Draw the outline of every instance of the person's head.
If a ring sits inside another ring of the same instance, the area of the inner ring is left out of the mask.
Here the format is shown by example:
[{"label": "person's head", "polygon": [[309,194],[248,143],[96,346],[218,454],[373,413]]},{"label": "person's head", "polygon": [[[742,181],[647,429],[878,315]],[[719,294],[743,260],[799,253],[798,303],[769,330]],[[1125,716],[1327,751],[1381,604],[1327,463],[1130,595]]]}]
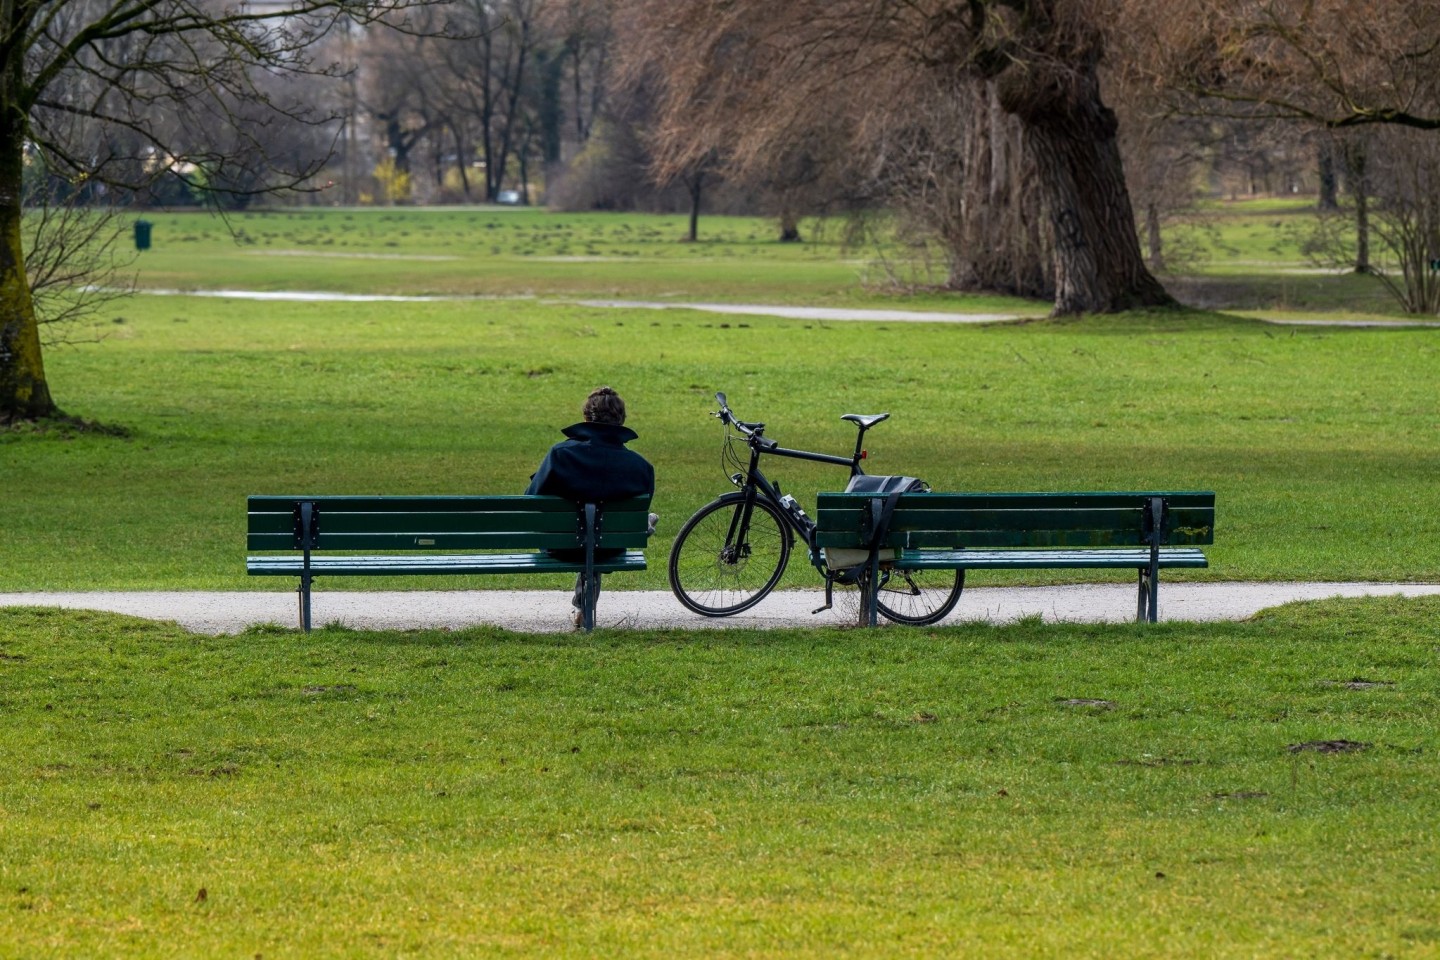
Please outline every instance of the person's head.
[{"label": "person's head", "polygon": [[605,423],[619,425],[623,425],[626,418],[625,402],[614,390],[607,386],[598,388],[589,394],[582,408],[583,417],[586,422]]}]

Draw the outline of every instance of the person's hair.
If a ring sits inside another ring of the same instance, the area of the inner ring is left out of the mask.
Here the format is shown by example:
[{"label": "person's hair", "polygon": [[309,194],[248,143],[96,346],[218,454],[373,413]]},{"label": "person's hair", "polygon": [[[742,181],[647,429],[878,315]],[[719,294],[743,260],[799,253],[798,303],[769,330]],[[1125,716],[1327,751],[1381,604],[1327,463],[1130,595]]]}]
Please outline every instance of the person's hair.
[{"label": "person's hair", "polygon": [[582,413],[585,421],[623,425],[626,418],[625,402],[610,386],[598,388],[590,393],[583,406]]}]

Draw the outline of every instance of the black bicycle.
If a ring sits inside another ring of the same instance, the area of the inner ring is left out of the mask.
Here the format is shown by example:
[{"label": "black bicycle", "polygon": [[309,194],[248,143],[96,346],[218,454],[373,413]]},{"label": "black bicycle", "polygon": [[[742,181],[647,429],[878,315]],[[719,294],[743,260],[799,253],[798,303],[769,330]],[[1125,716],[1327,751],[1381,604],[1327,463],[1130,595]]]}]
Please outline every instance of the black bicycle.
[{"label": "black bicycle", "polygon": [[[782,577],[797,539],[808,547],[810,561],[826,580],[826,604],[813,612],[830,609],[835,585],[863,584],[870,571],[864,557],[840,557],[816,547],[815,524],[796,501],[762,473],[759,466],[762,454],[849,467],[852,489],[864,472],[859,465],[866,455],[863,446],[866,431],[889,417],[888,413],[873,415],[846,414],[840,418],[857,425],[857,439],[853,455],[845,457],[785,448],[764,435],[765,424],[735,419],[724,393],[716,393],[719,410],[712,415],[724,423],[722,463],[730,481],[738,488],[708,503],[687,520],[674,541],[669,560],[669,580],[675,596],[686,608],[703,615],[717,617],[735,614],[755,606],[773,590]],[[901,560],[881,558],[879,572],[878,612],[893,622],[915,625],[932,624],[944,618],[956,605],[964,586],[964,571],[907,569]]]}]

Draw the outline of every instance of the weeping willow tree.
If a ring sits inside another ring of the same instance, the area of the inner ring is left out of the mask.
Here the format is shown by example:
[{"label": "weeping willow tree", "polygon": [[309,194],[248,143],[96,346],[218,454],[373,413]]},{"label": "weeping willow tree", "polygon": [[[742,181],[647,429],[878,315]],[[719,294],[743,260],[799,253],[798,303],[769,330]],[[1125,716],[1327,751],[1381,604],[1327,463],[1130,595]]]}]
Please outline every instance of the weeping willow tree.
[{"label": "weeping willow tree", "polygon": [[[1114,311],[1172,303],[1143,260],[1120,156],[1116,115],[1102,100],[1100,71],[1117,0],[791,0],[782,4],[759,0],[623,0],[631,49],[662,89],[659,158],[678,170],[701,152],[718,150],[736,167],[759,164],[820,113],[836,110],[837,95],[861,111],[857,130],[878,130],[895,121],[909,123],[906,92],[919,86],[966,92],[947,119],[941,110],[929,138],[935,143],[956,143],[952,127],[970,125],[972,137],[953,157],[955,176],[974,177],[973,189],[951,189],[949,202],[979,204],[992,200],[1015,204],[1006,225],[1024,224],[1024,211],[1043,211],[1046,237],[1036,248],[1047,251],[1056,315]],[[1020,160],[999,155],[1015,141],[1039,203],[1018,194],[990,197],[989,186],[1005,184],[1006,177],[981,173],[983,153],[996,171]],[[978,213],[964,227],[969,232],[985,220]],[[990,132],[991,111],[1002,123]]]}]

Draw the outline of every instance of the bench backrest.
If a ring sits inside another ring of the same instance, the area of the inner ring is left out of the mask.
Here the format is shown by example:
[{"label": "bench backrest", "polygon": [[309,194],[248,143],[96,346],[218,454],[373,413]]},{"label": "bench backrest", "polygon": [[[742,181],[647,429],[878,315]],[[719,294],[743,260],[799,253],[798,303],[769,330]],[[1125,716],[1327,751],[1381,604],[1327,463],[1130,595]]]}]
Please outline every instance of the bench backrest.
[{"label": "bench backrest", "polygon": [[[582,548],[583,511],[573,501],[551,496],[249,496],[247,548],[258,551],[277,551],[305,549],[301,520],[302,504],[310,503],[312,550],[410,551],[548,549]],[[649,497],[602,504],[597,548],[636,548],[646,546]]]},{"label": "bench backrest", "polygon": [[[1167,545],[1213,544],[1214,492],[1113,492],[1109,493],[905,493],[899,497],[885,536],[876,546],[900,548],[1141,546],[1150,544],[1150,502],[1157,497],[1163,502],[1159,543]],[[854,548],[869,546],[877,512],[871,502],[885,499],[872,494],[821,493],[817,502],[818,546]]]}]

